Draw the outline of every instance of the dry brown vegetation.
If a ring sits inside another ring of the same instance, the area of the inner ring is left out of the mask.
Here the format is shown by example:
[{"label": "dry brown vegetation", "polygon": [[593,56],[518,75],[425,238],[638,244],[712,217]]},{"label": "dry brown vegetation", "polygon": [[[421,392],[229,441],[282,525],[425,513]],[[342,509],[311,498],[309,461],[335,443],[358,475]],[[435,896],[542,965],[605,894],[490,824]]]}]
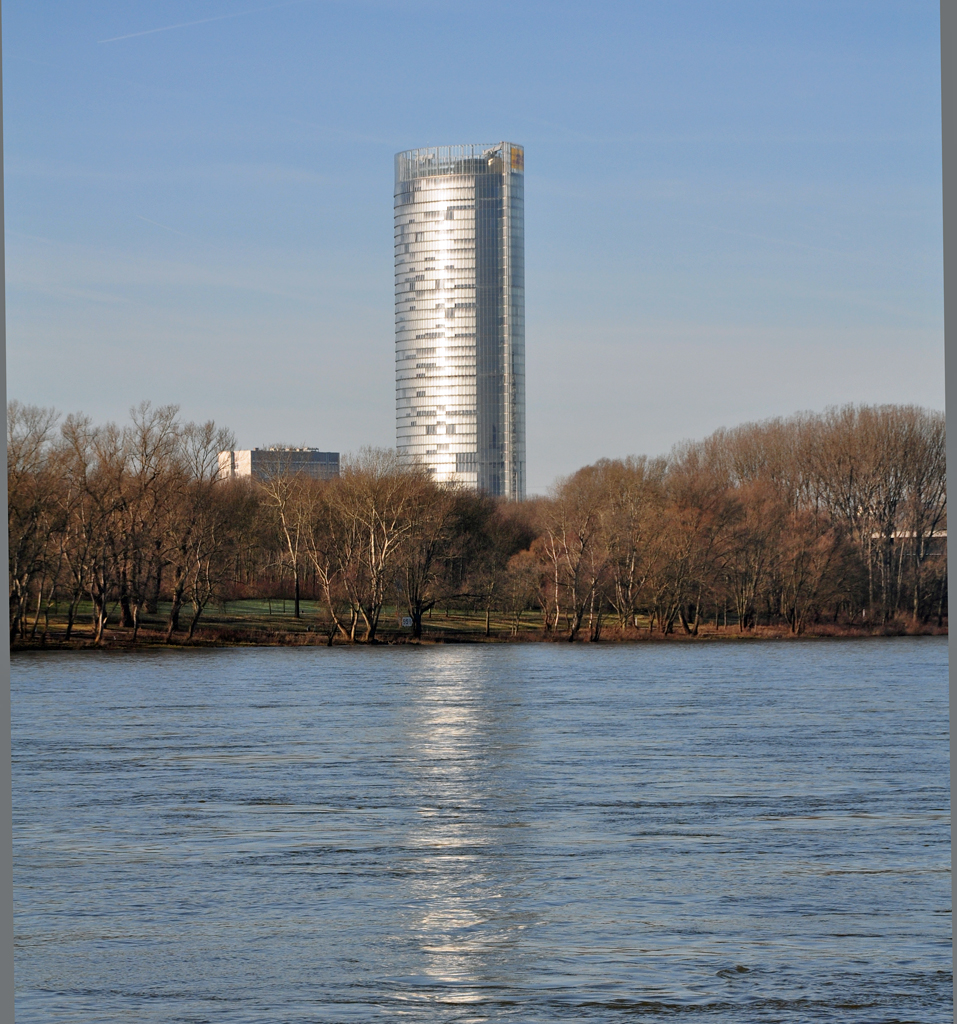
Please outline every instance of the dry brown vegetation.
[{"label": "dry brown vegetation", "polygon": [[[367,450],[345,463],[340,479],[324,482],[286,474],[261,483],[217,481],[216,453],[233,445],[232,435],[212,424],[181,423],[174,407],[133,409],[126,428],[12,403],[8,420],[11,643],[201,642],[374,642],[380,639],[519,637],[577,639],[884,633],[943,629],[946,618],[946,506],[943,415],[911,406],[849,407],[737,427],[676,448],[669,458],[603,460],[558,482],[548,497],[515,505],[435,485],[421,468],[400,465],[391,451]],[[282,628],[247,613],[250,601],[288,600],[291,612]],[[411,628],[397,628],[400,616],[411,618]]]}]

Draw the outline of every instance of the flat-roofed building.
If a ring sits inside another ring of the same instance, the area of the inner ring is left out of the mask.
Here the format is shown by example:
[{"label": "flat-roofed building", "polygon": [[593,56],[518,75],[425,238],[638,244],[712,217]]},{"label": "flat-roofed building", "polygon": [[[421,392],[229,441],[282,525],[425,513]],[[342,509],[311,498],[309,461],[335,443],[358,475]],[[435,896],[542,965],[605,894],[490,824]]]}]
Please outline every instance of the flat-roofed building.
[{"label": "flat-roofed building", "polygon": [[250,478],[262,481],[285,475],[303,475],[318,479],[331,479],[339,476],[339,452],[325,452],[314,448],[268,447],[249,450],[236,450],[219,452],[219,479]]}]

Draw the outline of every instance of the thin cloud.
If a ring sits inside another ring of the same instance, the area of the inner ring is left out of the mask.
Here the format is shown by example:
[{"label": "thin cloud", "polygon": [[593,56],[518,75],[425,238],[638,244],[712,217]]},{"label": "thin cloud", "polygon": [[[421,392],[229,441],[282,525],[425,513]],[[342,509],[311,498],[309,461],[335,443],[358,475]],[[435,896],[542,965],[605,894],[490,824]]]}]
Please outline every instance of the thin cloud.
[{"label": "thin cloud", "polygon": [[100,44],[110,43],[152,34],[229,19],[249,14],[263,12],[310,1],[308,0],[285,0],[287,1],[269,6],[226,14],[198,20],[136,32],[100,40]]},{"label": "thin cloud", "polygon": [[178,230],[140,215],[137,215],[138,219],[172,233],[179,235],[182,237],[191,237]]}]

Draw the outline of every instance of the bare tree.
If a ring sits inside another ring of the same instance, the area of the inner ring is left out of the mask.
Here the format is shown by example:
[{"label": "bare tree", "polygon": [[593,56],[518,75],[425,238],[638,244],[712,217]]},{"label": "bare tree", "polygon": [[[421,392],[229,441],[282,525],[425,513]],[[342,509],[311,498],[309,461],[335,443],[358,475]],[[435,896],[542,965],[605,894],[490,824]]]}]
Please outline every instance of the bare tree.
[{"label": "bare tree", "polygon": [[218,452],[234,446],[233,434],[210,421],[203,424],[187,424],[179,431],[177,458],[179,472],[171,482],[174,494],[168,505],[164,528],[164,564],[171,576],[171,603],[166,632],[167,644],[180,628],[180,614],[187,600],[193,608],[186,640],[191,639],[204,609],[219,587],[226,582],[232,562],[230,557],[243,531],[249,527],[255,503],[244,481],[221,482],[217,480]]},{"label": "bare tree", "polygon": [[280,538],[285,562],[292,576],[294,585],[294,617],[298,620],[301,616],[301,595],[302,573],[307,534],[313,517],[313,507],[315,503],[315,489],[313,480],[301,473],[294,472],[290,462],[282,463],[280,448],[277,454],[278,465],[273,473],[257,483],[272,524]]},{"label": "bare tree", "polygon": [[330,495],[340,580],[354,614],[350,639],[355,640],[355,623],[361,618],[365,628],[363,641],[369,643],[375,641],[382,610],[394,579],[400,543],[411,527],[413,508],[418,495],[421,471],[401,464],[392,450],[363,449],[358,456],[346,462],[337,486]]},{"label": "bare tree", "polygon": [[37,622],[46,584],[55,587],[58,564],[53,558],[52,539],[63,524],[57,501],[58,476],[54,462],[53,438],[59,417],[55,410],[23,405],[12,401],[8,406],[8,523],[9,546],[10,620],[11,641],[24,628],[28,601],[32,586],[37,588]]},{"label": "bare tree", "polygon": [[620,461],[605,461],[601,463],[605,508],[603,523],[611,577],[608,598],[618,617],[619,628],[623,633],[628,626],[637,628],[639,613],[649,575],[660,560],[665,531],[660,528],[664,499],[664,481],[667,465],[664,459],[633,458]]},{"label": "bare tree", "polygon": [[544,551],[553,574],[556,626],[563,605],[569,641],[576,640],[587,613],[592,625],[592,640],[600,636],[605,584],[607,580],[610,558],[606,542],[605,517],[608,511],[605,503],[604,466],[586,467],[557,485],[544,512]]},{"label": "bare tree", "polygon": [[414,637],[421,638],[423,615],[434,607],[456,541],[462,533],[474,503],[469,495],[452,488],[437,486],[423,474],[418,478],[418,495],[410,504],[408,527],[403,536],[399,560],[401,579]]},{"label": "bare tree", "polygon": [[175,491],[174,480],[179,468],[176,462],[180,440],[176,406],[153,407],[148,401],[131,410],[131,424],[122,431],[122,466],[119,479],[120,501],[117,510],[117,571],[122,625],[133,630],[134,640],[139,632],[141,611],[151,592],[158,589],[163,559],[162,542],[162,524],[165,517],[165,504]]},{"label": "bare tree", "polygon": [[666,499],[662,527],[665,533],[660,556],[650,575],[654,617],[660,632],[671,633],[678,620],[687,634],[697,635],[704,599],[713,588],[718,569],[723,560],[730,527],[738,513],[738,507],[725,477],[702,463],[700,452],[693,447],[676,450],[666,478]]},{"label": "bare tree", "polygon": [[740,487],[732,494],[738,506],[729,527],[728,538],[721,564],[721,571],[733,600],[739,631],[752,629],[756,626],[759,596],[767,592],[776,568],[775,561],[781,551],[788,511],[771,485],[759,479]]}]

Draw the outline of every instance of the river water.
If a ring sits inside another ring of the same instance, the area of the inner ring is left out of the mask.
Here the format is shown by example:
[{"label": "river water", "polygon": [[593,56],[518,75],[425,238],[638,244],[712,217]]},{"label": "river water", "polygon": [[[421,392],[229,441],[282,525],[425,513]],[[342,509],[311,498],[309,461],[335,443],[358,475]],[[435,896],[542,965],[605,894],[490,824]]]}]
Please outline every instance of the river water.
[{"label": "river water", "polygon": [[24,654],[13,658],[13,737],[17,1022],[316,1022],[653,1021],[673,1018],[714,1021],[950,1022],[952,1018],[947,647],[941,638],[854,641],[203,650]]}]

